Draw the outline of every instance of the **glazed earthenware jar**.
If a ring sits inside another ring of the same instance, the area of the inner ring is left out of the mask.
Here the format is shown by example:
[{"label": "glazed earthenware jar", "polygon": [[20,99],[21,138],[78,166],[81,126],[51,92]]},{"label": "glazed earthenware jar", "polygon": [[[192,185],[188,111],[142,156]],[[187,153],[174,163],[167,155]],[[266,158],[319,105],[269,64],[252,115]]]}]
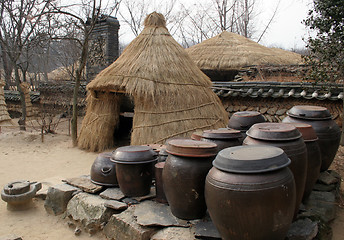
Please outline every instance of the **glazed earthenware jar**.
[{"label": "glazed earthenware jar", "polygon": [[205,189],[205,196],[209,214],[213,222],[220,234],[222,239],[229,240],[263,240],[270,239],[279,240],[284,240],[293,218],[293,214],[295,207],[295,199],[296,195],[293,175],[288,167],[290,160],[282,149],[273,146],[253,145],[251,146],[240,146],[228,148],[220,151],[213,162],[213,167],[209,172],[206,178]]},{"label": "glazed earthenware jar", "polygon": [[257,123],[252,126],[247,132],[247,136],[244,140],[243,145],[268,145],[278,147],[282,149],[287,155],[290,159],[292,164],[288,165],[294,176],[296,187],[296,203],[295,207],[294,216],[296,217],[298,210],[302,200],[305,188],[307,171],[307,149],[301,134],[295,127],[289,124],[281,123]]},{"label": "glazed earthenware jar", "polygon": [[98,154],[97,158],[96,158],[91,167],[90,175],[91,181],[92,182],[98,185],[106,186],[109,187],[118,186],[117,178],[116,173],[116,163],[112,162],[110,159],[113,153],[109,152],[104,152],[99,154]]},{"label": "glazed earthenware jar", "polygon": [[225,148],[242,145],[240,144],[242,143],[238,140],[241,138],[241,132],[237,130],[231,129],[218,129],[214,130],[204,130],[202,136],[201,141],[213,142],[213,143],[217,144],[218,150],[219,151],[220,151]]},{"label": "glazed earthenware jar", "polygon": [[240,139],[241,144],[246,136],[246,132],[253,124],[265,122],[265,119],[262,114],[256,111],[239,111],[241,112],[236,112],[230,117],[228,125],[229,128],[235,129],[240,131],[242,135]]},{"label": "glazed earthenware jar", "polygon": [[333,119],[331,115],[327,108],[318,106],[299,105],[293,107],[287,112],[288,116],[281,121],[287,123],[293,122],[297,122],[304,123],[311,125],[316,133],[319,140],[318,141],[321,153],[321,161],[322,159],[321,171],[326,171],[329,167],[333,161],[339,147],[341,135],[341,131],[339,127]]},{"label": "glazed earthenware jar", "polygon": [[116,149],[112,154],[111,161],[116,162],[116,171],[118,183],[121,190],[126,196],[131,197],[135,197],[144,196],[149,194],[152,183],[152,179],[154,166],[158,159],[158,155],[151,147],[147,146],[124,146]]},{"label": "glazed earthenware jar", "polygon": [[212,166],[212,162],[217,152],[217,144],[210,142],[198,141],[190,139],[175,139],[168,141],[167,148],[168,156],[164,167],[162,176],[163,182],[163,186],[165,194],[173,215],[181,219],[189,220],[202,218],[205,214],[206,210],[206,205],[204,197],[204,184],[206,176]]}]

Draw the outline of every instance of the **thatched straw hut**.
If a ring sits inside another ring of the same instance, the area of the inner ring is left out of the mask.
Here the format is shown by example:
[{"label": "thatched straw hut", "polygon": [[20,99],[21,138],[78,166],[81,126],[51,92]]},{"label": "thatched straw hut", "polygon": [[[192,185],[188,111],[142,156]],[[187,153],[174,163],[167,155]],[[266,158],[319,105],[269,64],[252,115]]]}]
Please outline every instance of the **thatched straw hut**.
[{"label": "thatched straw hut", "polygon": [[[167,29],[163,15],[153,12],[147,16],[144,22],[145,27],[139,36],[132,41],[116,61],[97,75],[87,86],[89,92],[86,112],[79,138],[79,147],[89,149],[93,151],[100,151],[111,145],[113,130],[116,126],[116,114],[118,114],[118,108],[115,103],[119,101],[118,96],[126,94],[132,97],[135,105],[131,138],[131,145],[158,143],[164,143],[168,138],[180,136],[190,136],[192,132],[199,130],[224,127],[228,120],[228,116],[219,99],[210,88],[212,84],[209,78],[201,72],[185,51],[172,37]],[[101,144],[97,142],[100,138],[104,139],[104,134],[108,134],[108,139]],[[100,116],[106,116],[105,120]],[[97,102],[101,103],[100,107]]]},{"label": "thatched straw hut", "polygon": [[12,124],[11,119],[8,113],[7,109],[4,95],[4,91],[3,86],[4,88],[5,84],[1,79],[0,81],[0,126],[3,125],[5,125]]},{"label": "thatched straw hut", "polygon": [[207,74],[212,80],[217,81],[224,80],[228,81],[233,80],[235,76],[241,68],[248,66],[267,65],[296,65],[302,63],[301,55],[276,48],[272,49],[259,44],[238,34],[223,31],[222,33],[212,38],[206,40],[185,50],[191,58],[203,72]]}]

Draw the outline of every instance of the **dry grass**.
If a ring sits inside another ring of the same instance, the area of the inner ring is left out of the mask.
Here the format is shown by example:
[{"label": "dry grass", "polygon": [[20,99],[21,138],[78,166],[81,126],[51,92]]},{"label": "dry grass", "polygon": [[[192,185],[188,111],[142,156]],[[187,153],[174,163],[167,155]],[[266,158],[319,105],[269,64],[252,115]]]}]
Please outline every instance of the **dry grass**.
[{"label": "dry grass", "polygon": [[88,84],[87,89],[93,91],[115,91],[125,92],[133,97],[135,106],[131,141],[131,145],[162,143],[170,137],[179,136],[188,136],[196,130],[212,129],[226,126],[228,120],[228,116],[219,99],[210,88],[212,84],[209,78],[198,68],[185,51],[172,37],[166,28],[164,16],[155,12],[145,18],[145,28],[137,38],[133,40],[116,61],[97,75],[93,81]]},{"label": "dry grass", "polygon": [[5,101],[4,92],[3,88],[5,84],[1,79],[0,82],[0,125],[10,125],[12,124],[11,119],[9,115],[7,110],[7,106]]},{"label": "dry grass", "polygon": [[200,69],[205,70],[220,70],[225,71],[232,70],[236,70],[246,66],[259,65],[288,65],[301,64],[302,62],[301,55],[274,48],[275,49],[268,48],[237,34],[225,31],[220,34],[212,38],[206,40],[201,43],[186,49],[187,52]]},{"label": "dry grass", "polygon": [[99,152],[112,147],[114,144],[114,131],[119,121],[119,117],[120,95],[108,92],[89,92],[87,98],[87,103],[86,114],[82,123],[80,134],[78,140],[78,148],[89,150],[95,152]]}]

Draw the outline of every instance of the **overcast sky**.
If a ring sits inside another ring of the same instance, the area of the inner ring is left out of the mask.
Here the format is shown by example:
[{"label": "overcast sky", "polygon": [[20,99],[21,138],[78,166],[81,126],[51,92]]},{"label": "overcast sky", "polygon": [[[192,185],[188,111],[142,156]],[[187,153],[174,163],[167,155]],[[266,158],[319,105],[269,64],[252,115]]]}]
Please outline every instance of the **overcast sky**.
[{"label": "overcast sky", "polygon": [[[308,12],[311,7],[312,0],[281,0],[280,2],[279,9],[277,15],[268,32],[261,43],[268,46],[281,47],[286,49],[301,48],[305,46],[304,42],[302,41],[302,37],[307,37],[307,33],[304,25],[302,22],[307,16]],[[278,2],[278,0],[260,0],[261,2],[260,8],[262,8],[259,18],[266,19],[271,15],[271,13]]]}]

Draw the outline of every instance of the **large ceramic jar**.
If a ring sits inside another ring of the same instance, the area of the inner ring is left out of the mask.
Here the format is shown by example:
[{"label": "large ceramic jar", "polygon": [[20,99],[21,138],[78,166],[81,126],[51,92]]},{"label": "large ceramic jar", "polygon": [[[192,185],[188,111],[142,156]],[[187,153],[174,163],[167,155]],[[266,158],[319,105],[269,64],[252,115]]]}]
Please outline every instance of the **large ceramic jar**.
[{"label": "large ceramic jar", "polygon": [[96,158],[91,167],[90,175],[91,181],[92,182],[98,185],[106,186],[109,187],[118,186],[117,178],[116,173],[116,164],[110,160],[112,153],[110,152],[105,152],[98,154],[97,158]]},{"label": "large ceramic jar", "polygon": [[119,186],[124,195],[131,197],[137,197],[147,195],[150,193],[150,189],[152,184],[152,178],[153,174],[154,166],[158,159],[158,155],[151,147],[147,146],[124,146],[116,149],[112,154],[111,161],[116,162],[116,173]]},{"label": "large ceramic jar", "polygon": [[287,155],[290,159],[291,163],[289,167],[292,172],[294,176],[296,187],[296,203],[295,207],[294,216],[296,216],[301,202],[303,197],[305,187],[307,171],[307,149],[301,134],[295,127],[289,124],[277,123],[257,123],[252,126],[247,132],[247,136],[242,144],[247,145],[268,145],[278,147],[282,149]]},{"label": "large ceramic jar", "polygon": [[299,122],[309,124],[312,126],[316,133],[318,138],[319,145],[321,152],[321,161],[322,159],[321,171],[326,171],[329,167],[333,161],[340,144],[341,132],[339,126],[336,124],[327,108],[318,106],[300,105],[292,107],[287,113],[289,115],[283,119],[283,122]]},{"label": "large ceramic jar", "polygon": [[246,136],[246,132],[253,124],[265,122],[265,119],[262,114],[256,111],[242,111],[240,112],[236,112],[230,117],[228,125],[229,128],[235,129],[240,131],[242,135],[240,139],[241,144]]},{"label": "large ceramic jar", "polygon": [[298,123],[294,122],[296,123],[289,123],[291,124],[297,128],[301,133],[303,138],[306,145],[307,153],[307,175],[304,193],[303,198],[303,200],[306,200],[309,196],[318,178],[320,173],[321,161],[321,157],[320,148],[318,142],[318,138],[314,130],[311,125],[303,123]]},{"label": "large ceramic jar", "polygon": [[204,195],[204,186],[206,175],[212,166],[212,162],[217,152],[217,144],[210,142],[199,141],[188,139],[173,139],[168,142],[166,150],[169,154],[166,160],[162,175],[164,191],[173,215],[181,219],[189,220],[202,218],[205,214],[206,210],[206,205]]},{"label": "large ceramic jar", "polygon": [[287,166],[289,165],[290,161],[285,153],[279,148],[271,146],[262,146],[241,146],[228,148],[219,152],[213,163],[213,167],[209,172],[206,178],[205,189],[205,194],[208,211],[213,222],[223,239],[228,240],[265,240],[269,239],[280,240],[284,240],[292,221],[295,204],[295,185],[292,173]]},{"label": "large ceramic jar", "polygon": [[215,130],[204,130],[202,136],[201,141],[213,142],[213,143],[217,144],[218,150],[219,151],[220,151],[225,148],[242,145],[240,144],[242,143],[238,140],[241,138],[241,132],[237,130],[231,129],[219,129]]}]

